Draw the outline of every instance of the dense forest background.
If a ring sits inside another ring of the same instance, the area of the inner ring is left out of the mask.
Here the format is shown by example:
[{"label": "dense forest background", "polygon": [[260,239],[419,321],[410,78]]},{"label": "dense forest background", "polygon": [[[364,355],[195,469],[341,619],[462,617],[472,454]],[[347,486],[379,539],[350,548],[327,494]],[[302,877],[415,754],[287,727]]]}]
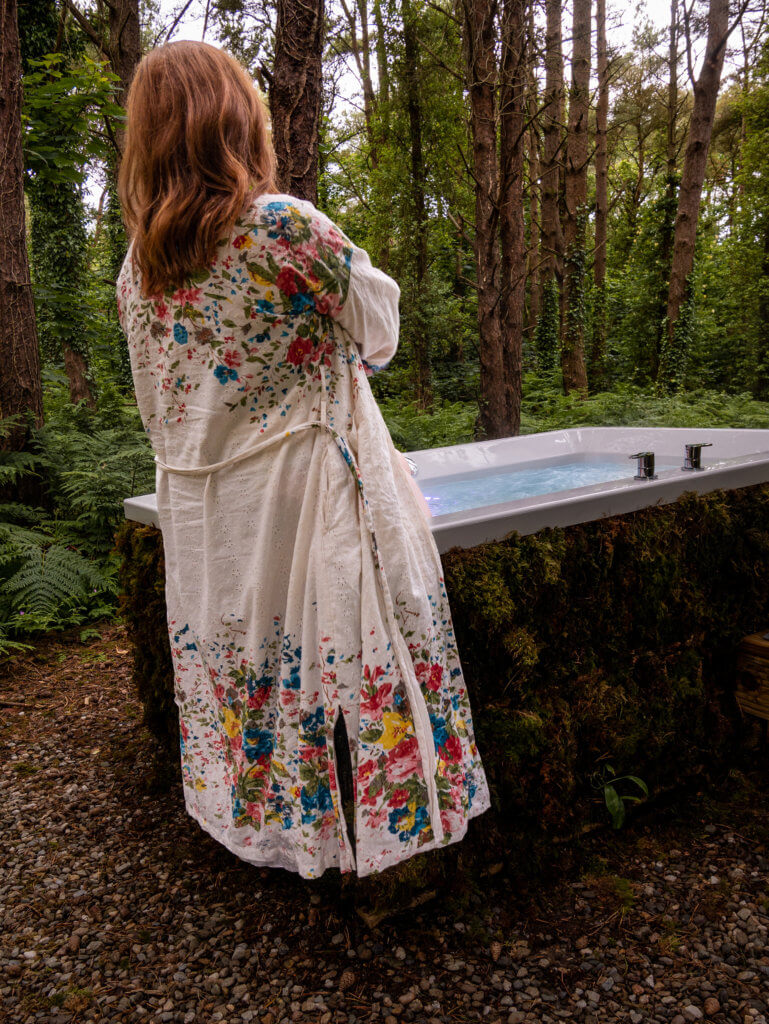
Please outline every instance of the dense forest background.
[{"label": "dense forest background", "polygon": [[121,153],[124,95],[141,54],[189,26],[238,55],[269,99],[283,190],[314,200],[401,285],[401,343],[393,362],[370,380],[396,444],[405,450],[580,424],[769,426],[769,48],[765,0],[666,0],[636,9],[608,0],[335,0],[268,4],[256,0],[0,0],[1,88],[0,134],[6,141],[0,171],[0,652],[46,628],[84,623],[114,609],[116,588],[112,540],[124,496],[153,489],[153,461],[134,406],[127,350],[115,316],[114,283],[127,246],[114,184]]}]

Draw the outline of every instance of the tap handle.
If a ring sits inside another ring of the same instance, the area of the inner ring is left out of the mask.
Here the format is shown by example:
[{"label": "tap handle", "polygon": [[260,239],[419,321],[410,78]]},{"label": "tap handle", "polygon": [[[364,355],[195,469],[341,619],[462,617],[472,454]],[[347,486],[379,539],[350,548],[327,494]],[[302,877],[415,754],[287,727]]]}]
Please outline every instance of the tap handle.
[{"label": "tap handle", "polygon": [[685,459],[682,469],[687,470],[700,470],[703,468],[701,464],[701,448],[712,446],[712,442],[699,442],[697,443],[685,443]]},{"label": "tap handle", "polygon": [[651,480],[656,479],[656,475],[654,471],[655,459],[654,453],[650,451],[640,452],[630,456],[629,458],[638,460],[637,472],[634,479],[639,480]]},{"label": "tap handle", "polygon": [[685,448],[689,451],[697,450],[706,447],[713,446],[713,442],[698,442],[696,443],[689,443],[685,444]]}]

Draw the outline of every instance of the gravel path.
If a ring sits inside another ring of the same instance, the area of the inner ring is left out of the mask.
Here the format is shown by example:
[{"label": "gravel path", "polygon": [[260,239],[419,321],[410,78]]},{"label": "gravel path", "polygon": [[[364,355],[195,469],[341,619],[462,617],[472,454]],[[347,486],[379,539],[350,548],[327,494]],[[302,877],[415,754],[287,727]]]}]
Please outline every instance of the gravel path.
[{"label": "gravel path", "polygon": [[184,813],[180,785],[161,797],[145,790],[150,747],[130,685],[130,659],[123,631],[109,624],[98,638],[48,641],[0,675],[0,1021],[6,1024],[94,1021],[255,1022],[470,1022],[673,1022],[705,1020],[766,1024],[769,1013],[769,816],[766,771],[734,773],[723,792],[695,795],[684,811],[658,811],[618,835],[606,832],[586,842],[582,868],[535,890],[496,874],[481,891],[455,892],[370,928],[331,884],[306,883],[284,872],[250,868],[217,845]]}]

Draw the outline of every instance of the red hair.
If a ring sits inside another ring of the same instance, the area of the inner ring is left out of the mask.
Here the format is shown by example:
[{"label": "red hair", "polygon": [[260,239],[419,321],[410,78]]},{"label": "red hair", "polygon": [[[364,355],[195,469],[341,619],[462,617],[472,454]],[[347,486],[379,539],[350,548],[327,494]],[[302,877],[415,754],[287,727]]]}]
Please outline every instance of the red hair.
[{"label": "red hair", "polygon": [[275,191],[275,157],[268,131],[266,107],[250,76],[236,60],[222,50],[204,42],[180,41],[163,45],[149,52],[138,65],[128,93],[125,145],[118,177],[118,189],[127,230],[133,241],[133,256],[141,275],[144,295],[156,295],[178,289],[192,273],[208,267],[215,257],[217,243],[230,233],[249,195]]}]

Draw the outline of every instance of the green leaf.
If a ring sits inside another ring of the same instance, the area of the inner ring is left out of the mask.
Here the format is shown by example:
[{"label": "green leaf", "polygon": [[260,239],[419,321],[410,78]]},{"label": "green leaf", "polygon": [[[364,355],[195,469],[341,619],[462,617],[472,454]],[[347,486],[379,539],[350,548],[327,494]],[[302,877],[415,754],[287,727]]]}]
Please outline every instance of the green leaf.
[{"label": "green leaf", "polygon": [[620,828],[624,820],[625,814],[624,804],[613,786],[609,785],[604,787],[605,802],[612,819],[613,828]]}]

